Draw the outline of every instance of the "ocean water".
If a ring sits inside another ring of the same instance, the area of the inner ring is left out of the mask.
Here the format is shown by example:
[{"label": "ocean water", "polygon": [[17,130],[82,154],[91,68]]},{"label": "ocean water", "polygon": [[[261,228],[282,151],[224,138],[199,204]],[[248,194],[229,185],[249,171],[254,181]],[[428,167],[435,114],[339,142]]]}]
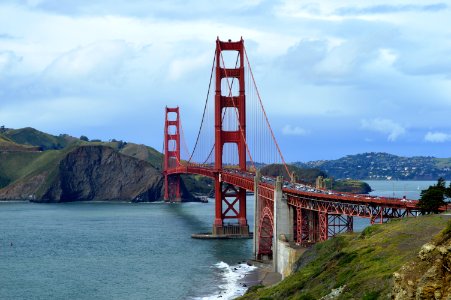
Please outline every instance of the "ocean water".
[{"label": "ocean water", "polygon": [[[213,219],[214,203],[190,203],[176,204],[154,203],[87,203],[41,204],[17,203],[0,203],[0,299],[217,299],[231,299],[243,293],[246,289],[241,285],[244,275],[253,269],[242,262],[252,256],[252,240],[197,240],[190,237],[194,233],[210,231]],[[247,207],[252,212],[252,202]]]},{"label": "ocean water", "polygon": [[[428,187],[437,183],[437,181],[398,181],[394,180],[390,181],[383,180],[379,181],[375,180],[373,181],[365,181],[371,186],[373,190],[370,194],[375,195],[387,197],[392,197],[401,198],[405,195],[407,199],[417,200],[419,199],[421,191],[428,188]],[[449,186],[450,182],[447,181],[446,185]]]},{"label": "ocean water", "polygon": [[[252,257],[252,240],[199,240],[191,238],[191,234],[210,231],[213,220],[214,202],[208,203],[189,203],[177,204],[155,203],[89,203],[39,204],[19,202],[0,202],[0,299],[219,299],[232,299],[244,293],[246,289],[243,285],[245,275],[254,269],[242,262]],[[371,194],[387,196],[418,198],[421,190],[436,182],[414,181],[368,181],[374,190]],[[370,224],[367,219],[354,218],[354,231],[360,231]],[[250,228],[253,228],[253,197],[249,196],[247,205]]]}]

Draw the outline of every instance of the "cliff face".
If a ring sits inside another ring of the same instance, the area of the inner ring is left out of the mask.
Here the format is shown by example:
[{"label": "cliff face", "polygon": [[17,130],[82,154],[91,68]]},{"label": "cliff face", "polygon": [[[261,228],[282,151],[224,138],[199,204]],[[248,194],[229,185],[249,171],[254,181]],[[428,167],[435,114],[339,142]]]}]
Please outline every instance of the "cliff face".
[{"label": "cliff face", "polygon": [[63,158],[59,164],[57,174],[51,182],[48,189],[35,201],[40,202],[61,202],[85,200],[118,200],[141,201],[154,201],[160,199],[162,194],[163,180],[162,174],[149,163],[145,161],[121,154],[111,148],[102,146],[82,146],[69,153]]},{"label": "cliff face", "polygon": [[447,229],[437,238],[431,242],[423,245],[416,258],[402,267],[398,272],[394,273],[394,281],[393,294],[392,298],[397,300],[418,299],[451,299],[451,223],[449,223]]},{"label": "cliff face", "polygon": [[[149,201],[162,200],[163,190],[163,177],[161,173],[161,165],[164,155],[151,147],[113,140],[107,142],[82,140],[63,134],[55,136],[31,128],[15,129],[6,129],[0,128],[0,201],[9,200],[28,200],[36,202],[61,202],[98,200]],[[197,177],[184,175],[181,182],[181,192],[183,201],[198,201],[191,193],[208,193],[211,188],[211,183]],[[185,187],[184,179],[189,183]]]}]

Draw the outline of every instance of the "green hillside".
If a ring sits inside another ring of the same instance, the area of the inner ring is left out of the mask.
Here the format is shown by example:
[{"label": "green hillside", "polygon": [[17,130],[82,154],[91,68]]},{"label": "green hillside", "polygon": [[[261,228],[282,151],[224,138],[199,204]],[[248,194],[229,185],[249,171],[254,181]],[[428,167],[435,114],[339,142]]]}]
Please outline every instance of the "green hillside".
[{"label": "green hillside", "polygon": [[[119,154],[148,162],[157,172],[159,177],[161,177],[163,154],[151,147],[112,139],[108,142],[103,142],[99,140],[90,141],[86,138],[80,139],[65,135],[54,136],[32,128],[12,129],[2,128],[0,134],[0,188],[3,199],[8,200],[16,196],[22,200],[24,194],[32,195],[38,199],[48,191],[60,174],[60,162],[64,160],[70,152],[85,146],[98,146],[111,148]],[[184,195],[192,199],[191,193],[200,194],[208,194],[211,190],[211,180],[199,176],[185,175],[183,179],[184,183],[182,187],[188,190]],[[94,165],[98,163],[94,155],[98,155],[95,150],[83,152],[91,156],[86,162],[86,168],[90,168],[90,164]],[[159,185],[154,185],[155,191],[148,191],[147,195],[158,195]],[[137,164],[136,169],[149,170],[146,166]],[[133,164],[133,160],[123,159],[119,156],[115,156],[118,160],[128,161]],[[121,174],[112,174],[119,183]],[[97,185],[98,190],[103,188]],[[128,166],[123,166],[122,171]],[[103,153],[109,153],[106,149]],[[120,163],[116,161],[111,163]],[[91,178],[95,180],[99,178]]]},{"label": "green hillside", "polygon": [[[293,173],[296,175],[296,179],[302,182],[305,182],[310,184],[314,184],[317,177],[320,176],[327,177],[326,173],[318,169],[312,168],[300,168],[296,166],[292,165],[288,165],[288,170],[292,175]],[[265,176],[283,176],[285,180],[290,180],[291,178],[283,164],[272,164],[264,166],[260,170],[261,174]]]},{"label": "green hillside", "polygon": [[248,294],[238,299],[319,299],[327,295],[334,289],[343,288],[342,292],[336,299],[391,299],[390,295],[394,284],[393,273],[416,258],[422,245],[428,242],[448,225],[447,235],[450,234],[451,216],[441,215],[430,215],[414,218],[406,218],[392,221],[386,224],[369,226],[361,233],[345,234],[316,245],[311,248],[300,258],[295,267],[295,273],[276,285],[268,288],[253,287]]},{"label": "green hillside", "polygon": [[[366,194],[371,192],[371,187],[366,183],[361,181],[355,180],[337,180],[337,181],[330,179],[326,173],[317,168],[300,167],[293,165],[288,165],[288,169],[291,174],[295,173],[296,181],[299,182],[303,182],[312,185],[316,185],[316,180],[318,176],[322,176],[325,180],[325,188],[331,189],[335,191],[342,192],[346,192],[362,194]],[[279,176],[283,176],[285,180],[290,181],[291,179],[286,170],[285,166],[281,164],[273,164],[264,166],[260,169],[262,176],[270,176],[274,177]]]},{"label": "green hillside", "polygon": [[154,148],[143,145],[136,144],[132,143],[127,143],[123,148],[119,149],[120,153],[141,159],[150,162],[157,170],[162,170],[162,166],[163,154],[154,149]]},{"label": "green hillside", "polygon": [[63,150],[51,150],[40,152],[23,152],[19,151],[15,152],[0,152],[0,188],[2,188],[13,182],[26,178],[29,176],[44,172],[49,172],[56,168],[59,162],[72,148],[67,148]]},{"label": "green hillside", "polygon": [[79,140],[75,138],[64,134],[57,136],[52,135],[42,132],[30,127],[18,129],[6,129],[2,132],[3,136],[14,142],[18,144],[34,146],[40,147],[42,150],[59,149],[64,148],[73,142],[78,141]]},{"label": "green hillside", "polygon": [[325,160],[313,161],[305,163],[297,162],[293,164],[299,166],[313,168],[317,168],[327,173],[328,175],[337,179],[344,179],[348,178],[364,180],[384,180],[388,179],[407,180],[437,180],[440,176],[448,180],[451,179],[451,158],[438,158],[427,156],[404,157],[380,152],[369,152],[360,154],[350,155],[334,160]]}]

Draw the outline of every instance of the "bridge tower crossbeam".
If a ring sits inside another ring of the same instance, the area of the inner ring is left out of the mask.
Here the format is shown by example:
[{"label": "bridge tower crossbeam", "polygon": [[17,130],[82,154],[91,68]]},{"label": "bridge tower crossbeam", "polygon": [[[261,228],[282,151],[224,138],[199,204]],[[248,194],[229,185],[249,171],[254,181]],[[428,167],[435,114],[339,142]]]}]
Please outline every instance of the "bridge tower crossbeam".
[{"label": "bridge tower crossbeam", "polygon": [[[240,235],[249,236],[249,228],[246,213],[246,190],[223,183],[220,175],[224,168],[223,159],[223,155],[224,145],[228,143],[237,145],[238,157],[238,168],[242,171],[246,171],[246,143],[245,139],[246,133],[245,89],[244,56],[244,42],[242,39],[236,42],[228,41],[220,41],[218,37],[216,44],[215,94],[215,105],[214,109],[215,123],[215,169],[216,173],[215,180],[215,217],[213,227],[213,235],[228,235],[230,231],[237,232],[237,226]],[[236,110],[236,113],[238,126],[237,130],[230,131],[224,128],[223,119],[224,110],[229,109]],[[239,65],[232,68],[225,66],[221,67],[221,62],[225,62],[222,56],[222,51],[237,51],[239,56]],[[229,81],[235,79],[238,83],[238,95],[233,95]],[[228,88],[223,92],[221,83],[223,79],[227,80]],[[224,222],[231,221],[231,225]]]},{"label": "bridge tower crossbeam", "polygon": [[167,201],[181,202],[181,182],[179,174],[175,174],[169,175],[167,171],[174,168],[181,166],[180,147],[180,122],[179,107],[171,108],[166,107],[165,112],[164,141],[164,164],[163,168],[164,180],[164,200]]}]

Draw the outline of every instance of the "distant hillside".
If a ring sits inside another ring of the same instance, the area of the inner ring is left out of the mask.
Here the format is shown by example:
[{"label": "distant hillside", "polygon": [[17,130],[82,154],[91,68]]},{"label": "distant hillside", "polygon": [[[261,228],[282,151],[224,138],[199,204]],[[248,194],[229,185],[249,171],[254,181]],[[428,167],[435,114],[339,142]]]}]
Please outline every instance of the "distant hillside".
[{"label": "distant hillside", "polygon": [[293,164],[300,166],[314,168],[318,168],[334,178],[350,178],[363,180],[366,179],[386,179],[409,180],[435,180],[441,176],[450,181],[451,177],[451,158],[446,158],[424,157],[420,156],[416,157],[406,157],[398,156],[386,153],[366,153],[354,155],[350,155],[336,160],[327,160],[313,161],[305,163],[298,162]]},{"label": "distant hillside", "polygon": [[[85,136],[80,139],[65,135],[54,136],[32,128],[14,129],[0,128],[0,200],[29,200],[39,202],[52,202],[90,200],[114,200],[147,201],[161,200],[162,196],[163,178],[161,171],[162,160],[163,154],[150,147],[122,141],[110,140],[109,142],[89,141]],[[186,176],[187,186],[182,180],[182,195],[185,200],[193,200],[192,192],[205,192],[204,181],[193,176]]]},{"label": "distant hillside", "polygon": [[58,136],[51,135],[46,133],[42,132],[30,127],[20,129],[3,129],[0,133],[4,138],[8,138],[9,140],[18,144],[32,146],[40,147],[41,150],[62,149],[74,142],[79,140],[66,134],[62,134]]},{"label": "distant hillside", "polygon": [[[337,180],[327,179],[328,175],[327,173],[317,168],[311,168],[299,167],[292,165],[288,165],[288,170],[291,174],[295,173],[296,181],[301,182],[315,186],[316,180],[318,176],[323,176],[321,177],[326,178],[325,183],[325,188],[331,189],[335,191],[344,192],[356,193],[361,194],[366,194],[371,192],[371,187],[367,183],[356,180]],[[260,170],[262,175],[275,177],[276,176],[283,176],[285,180],[290,181],[292,176],[289,176],[284,165],[280,164],[272,164],[264,166]]]},{"label": "distant hillside", "polygon": [[[288,165],[288,171],[295,174],[298,181],[303,182],[310,184],[314,184],[317,177],[320,176],[327,177],[326,173],[316,168],[312,168],[308,169],[299,167],[292,165]],[[280,164],[272,164],[264,166],[260,170],[262,175],[267,176],[283,176],[285,180],[290,180],[292,176],[288,174],[286,169],[284,165]]]}]

